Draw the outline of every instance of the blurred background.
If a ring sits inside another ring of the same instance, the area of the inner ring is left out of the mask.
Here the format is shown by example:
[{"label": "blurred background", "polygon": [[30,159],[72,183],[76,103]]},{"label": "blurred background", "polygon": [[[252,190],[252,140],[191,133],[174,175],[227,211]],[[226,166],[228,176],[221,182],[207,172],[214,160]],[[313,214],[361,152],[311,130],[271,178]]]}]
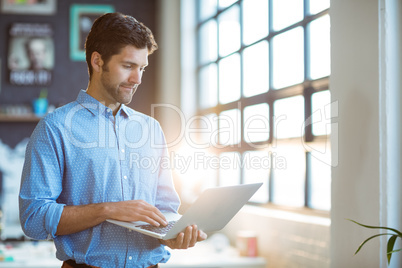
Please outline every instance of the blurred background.
[{"label": "blurred background", "polygon": [[[6,251],[9,242],[35,243],[23,235],[19,226],[17,198],[26,142],[41,117],[58,107],[76,99],[79,91],[87,87],[88,75],[83,44],[94,19],[103,13],[116,11],[133,16],[151,29],[160,48],[152,55],[141,85],[129,107],[158,119],[165,132],[169,148],[170,162],[176,188],[182,200],[182,213],[204,189],[210,187],[262,182],[263,186],[226,227],[209,241],[215,253],[227,248],[230,252],[228,259],[247,262],[241,267],[386,267],[386,239],[374,241],[362,252],[352,256],[358,245],[372,233],[344,220],[350,218],[372,225],[391,225],[397,229],[400,224],[400,141],[401,29],[402,0],[153,0],[19,1],[1,0],[0,24],[0,193],[2,253]],[[254,250],[244,253],[244,238],[253,245]],[[401,259],[395,254],[390,267],[400,267]],[[173,262],[192,256],[177,252]],[[212,256],[211,264],[220,257],[203,252]]]}]

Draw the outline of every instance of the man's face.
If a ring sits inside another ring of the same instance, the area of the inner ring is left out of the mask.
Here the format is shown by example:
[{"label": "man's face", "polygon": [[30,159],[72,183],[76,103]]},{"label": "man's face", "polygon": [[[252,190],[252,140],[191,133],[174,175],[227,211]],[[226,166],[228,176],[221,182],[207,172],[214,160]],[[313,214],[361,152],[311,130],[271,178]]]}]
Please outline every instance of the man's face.
[{"label": "man's face", "polygon": [[28,55],[31,62],[33,68],[36,69],[40,69],[44,68],[44,64],[46,55],[46,46],[43,40],[35,39],[30,42],[28,46]]},{"label": "man's face", "polygon": [[141,83],[141,79],[145,68],[148,64],[148,52],[147,48],[139,49],[133,46],[129,45],[122,49],[120,53],[112,56],[107,64],[102,66],[102,71],[100,77],[101,87],[100,89],[107,106],[114,104],[117,106],[130,103],[137,88]]}]

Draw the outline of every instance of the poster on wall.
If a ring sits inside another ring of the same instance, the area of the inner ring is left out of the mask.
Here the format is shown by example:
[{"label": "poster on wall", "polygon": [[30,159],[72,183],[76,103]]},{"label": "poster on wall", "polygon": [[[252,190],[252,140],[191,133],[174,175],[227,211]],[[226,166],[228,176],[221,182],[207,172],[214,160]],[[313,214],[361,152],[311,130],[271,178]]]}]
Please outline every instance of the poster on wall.
[{"label": "poster on wall", "polygon": [[26,23],[16,23],[11,25],[9,32],[8,63],[9,75],[10,84],[22,86],[46,86],[50,84],[52,79],[52,72],[54,65],[54,50],[53,31],[50,24]]},{"label": "poster on wall", "polygon": [[71,60],[76,61],[85,61],[85,44],[86,38],[91,28],[94,21],[100,16],[106,13],[114,12],[114,7],[111,5],[99,5],[83,4],[85,5],[77,4],[72,4],[70,11],[70,56]]},{"label": "poster on wall", "polygon": [[1,0],[1,13],[20,14],[25,14],[46,15],[52,15],[56,13],[56,0]]}]

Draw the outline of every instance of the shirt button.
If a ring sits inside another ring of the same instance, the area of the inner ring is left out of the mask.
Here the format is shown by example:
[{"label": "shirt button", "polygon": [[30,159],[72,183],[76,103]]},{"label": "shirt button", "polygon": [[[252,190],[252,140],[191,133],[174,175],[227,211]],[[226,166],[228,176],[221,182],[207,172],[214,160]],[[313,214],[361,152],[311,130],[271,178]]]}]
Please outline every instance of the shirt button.
[{"label": "shirt button", "polygon": [[123,149],[120,151],[123,153],[126,151]]},{"label": "shirt button", "polygon": [[125,176],[122,178],[127,179],[127,176]]},{"label": "shirt button", "polygon": [[129,260],[132,260],[132,256],[129,256]]}]

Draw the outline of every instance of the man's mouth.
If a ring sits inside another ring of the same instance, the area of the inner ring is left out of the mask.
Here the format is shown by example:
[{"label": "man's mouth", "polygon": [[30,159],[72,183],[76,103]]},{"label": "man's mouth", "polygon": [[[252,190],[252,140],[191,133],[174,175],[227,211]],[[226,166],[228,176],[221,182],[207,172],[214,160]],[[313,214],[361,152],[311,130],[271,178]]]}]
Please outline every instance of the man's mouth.
[{"label": "man's mouth", "polygon": [[133,90],[135,90],[136,86],[137,85],[120,85],[120,87],[124,88],[124,89],[132,91]]}]

